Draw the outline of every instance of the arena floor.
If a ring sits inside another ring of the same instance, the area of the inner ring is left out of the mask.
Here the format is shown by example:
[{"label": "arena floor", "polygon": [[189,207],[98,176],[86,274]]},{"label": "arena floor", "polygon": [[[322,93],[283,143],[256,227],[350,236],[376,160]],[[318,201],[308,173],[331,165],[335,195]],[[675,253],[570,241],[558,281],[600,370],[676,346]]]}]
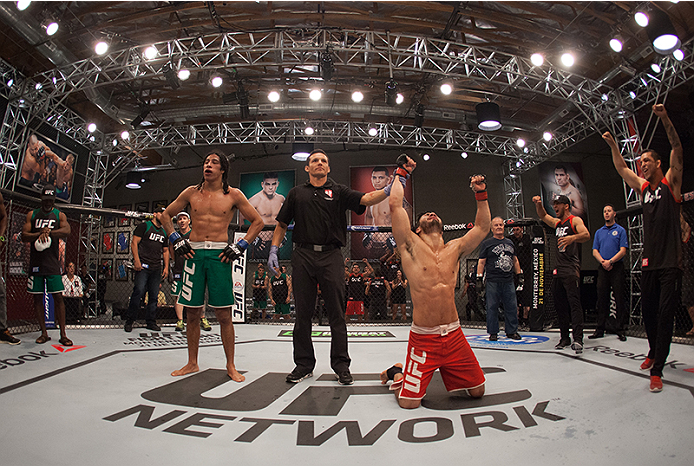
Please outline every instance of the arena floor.
[{"label": "arena floor", "polygon": [[92,466],[199,464],[317,464],[320,460],[335,465],[411,463],[416,464],[487,464],[505,462],[522,465],[552,464],[571,465],[691,465],[694,452],[692,433],[694,414],[694,347],[674,344],[664,375],[665,389],[660,393],[648,392],[648,374],[637,370],[648,343],[635,337],[620,343],[615,336],[587,341],[585,353],[579,358],[570,351],[555,351],[556,333],[524,334],[524,342],[488,342],[479,330],[463,329],[487,375],[487,396],[477,401],[447,395],[439,378],[435,375],[423,406],[412,411],[399,408],[392,393],[378,383],[378,372],[404,359],[408,327],[351,327],[350,348],[355,385],[347,387],[338,386],[329,367],[327,327],[315,327],[314,341],[319,362],[313,377],[293,386],[283,380],[292,367],[291,326],[237,325],[236,367],[245,372],[246,382],[238,385],[226,377],[218,325],[204,335],[200,357],[201,373],[177,379],[168,375],[186,362],[185,337],[172,331],[127,333],[114,329],[70,330],[75,346],[67,349],[57,343],[57,331],[51,331],[52,341],[41,346],[34,343],[37,333],[20,335],[24,342],[17,346],[0,345],[0,430],[3,464]]}]

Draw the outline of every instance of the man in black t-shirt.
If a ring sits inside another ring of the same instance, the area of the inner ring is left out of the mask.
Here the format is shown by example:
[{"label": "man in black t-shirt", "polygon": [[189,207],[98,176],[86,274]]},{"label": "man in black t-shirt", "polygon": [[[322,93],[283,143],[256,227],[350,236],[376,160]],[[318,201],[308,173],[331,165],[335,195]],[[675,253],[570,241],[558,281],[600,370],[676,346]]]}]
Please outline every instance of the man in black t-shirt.
[{"label": "man in black t-shirt", "polygon": [[[556,267],[553,271],[553,277],[552,290],[556,312],[561,334],[560,342],[554,348],[561,349],[570,345],[577,355],[583,353],[583,311],[581,303],[579,287],[580,275],[579,243],[584,243],[590,239],[590,235],[581,218],[570,214],[571,202],[567,196],[559,195],[553,202],[553,206],[558,218],[550,216],[544,209],[540,196],[534,196],[532,199],[535,204],[538,217],[554,230],[557,238]],[[569,338],[569,330],[570,324],[573,328],[573,344]]]},{"label": "man in black t-shirt", "polygon": [[161,224],[157,218],[140,223],[135,229],[131,245],[133,256],[133,267],[135,271],[134,286],[126,316],[124,330],[131,333],[143,296],[148,292],[148,302],[145,316],[147,329],[160,332],[160,328],[156,323],[156,308],[160,282],[168,277],[169,260],[168,238]]},{"label": "man in black t-shirt", "polygon": [[679,305],[682,283],[682,242],[680,226],[681,190],[683,171],[683,149],[678,135],[663,105],[655,104],[652,111],[662,122],[671,146],[669,169],[663,176],[660,156],[654,150],[646,149],[641,153],[639,162],[643,177],[639,176],[628,167],[613,136],[607,131],[602,137],[610,147],[613,163],[619,174],[630,187],[641,195],[643,210],[643,242],[641,288],[643,320],[649,343],[648,357],[640,366],[640,370],[650,370],[650,391],[659,392],[663,390],[662,377],[672,338],[674,314]]}]

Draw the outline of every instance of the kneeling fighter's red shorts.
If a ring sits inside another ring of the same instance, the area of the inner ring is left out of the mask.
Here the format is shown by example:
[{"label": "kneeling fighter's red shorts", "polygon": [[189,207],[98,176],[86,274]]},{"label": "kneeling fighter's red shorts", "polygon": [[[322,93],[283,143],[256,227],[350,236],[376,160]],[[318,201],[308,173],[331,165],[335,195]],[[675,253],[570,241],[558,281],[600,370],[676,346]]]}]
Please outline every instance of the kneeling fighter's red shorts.
[{"label": "kneeling fighter's red shorts", "polygon": [[439,369],[446,389],[451,391],[476,388],[484,384],[485,380],[484,374],[457,321],[448,325],[430,328],[424,328],[413,325],[410,333],[403,382],[398,396],[407,399],[422,399],[436,369]]},{"label": "kneeling fighter's red shorts", "polygon": [[363,301],[353,301],[351,300],[347,302],[346,315],[363,315],[364,313],[364,305]]}]

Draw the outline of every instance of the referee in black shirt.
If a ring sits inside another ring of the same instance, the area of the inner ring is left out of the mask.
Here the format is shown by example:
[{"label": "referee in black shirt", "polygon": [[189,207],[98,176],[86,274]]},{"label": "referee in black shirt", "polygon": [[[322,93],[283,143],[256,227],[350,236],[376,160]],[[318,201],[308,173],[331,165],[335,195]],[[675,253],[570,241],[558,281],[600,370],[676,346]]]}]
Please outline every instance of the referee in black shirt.
[{"label": "referee in black shirt", "polygon": [[[287,382],[296,383],[312,375],[316,360],[311,337],[312,316],[314,311],[318,283],[323,298],[331,329],[331,365],[340,384],[347,385],[354,383],[348,367],[351,361],[348,353],[345,305],[344,263],[340,248],[345,245],[347,224],[346,211],[351,210],[359,214],[364,213],[366,206],[374,205],[386,199],[390,187],[365,194],[337,183],[328,177],[330,170],[328,157],[322,149],[316,149],[308,157],[305,169],[310,179],[304,184],[291,189],[276,219],[278,222],[274,232],[268,265],[272,271],[277,265],[277,251],[289,224],[294,220],[293,240],[295,247],[292,258],[293,281],[296,310],[296,320],[293,332],[293,354],[296,367],[287,377]],[[399,169],[403,181],[408,174],[404,167]]]}]

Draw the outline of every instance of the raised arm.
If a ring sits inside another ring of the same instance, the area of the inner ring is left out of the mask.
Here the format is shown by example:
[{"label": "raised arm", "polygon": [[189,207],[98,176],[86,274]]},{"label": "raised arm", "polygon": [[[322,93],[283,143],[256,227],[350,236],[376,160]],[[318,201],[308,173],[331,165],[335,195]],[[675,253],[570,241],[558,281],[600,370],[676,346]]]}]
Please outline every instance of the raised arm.
[{"label": "raised arm", "polygon": [[630,170],[620,152],[616,142],[610,132],[605,132],[602,137],[610,147],[612,159],[614,165],[618,173],[629,186],[640,195],[641,191],[641,187],[646,180],[637,176],[631,169]]},{"label": "raised arm", "polygon": [[403,208],[404,188],[399,179],[396,177],[391,185],[389,203],[392,221],[392,232],[398,248],[405,248],[405,250],[411,250],[413,239],[416,235],[411,231],[410,220],[405,209]]},{"label": "raised arm", "polygon": [[535,205],[537,216],[545,223],[552,228],[556,228],[556,226],[559,221],[559,219],[548,214],[542,204],[541,196],[535,196],[531,199]]},{"label": "raised arm", "polygon": [[665,129],[671,146],[670,165],[668,170],[665,176],[676,199],[680,198],[683,173],[683,149],[678,135],[665,109],[664,105],[660,104],[653,105],[653,113],[659,117]]},{"label": "raised arm", "polygon": [[491,214],[487,199],[486,183],[484,175],[475,175],[470,178],[470,187],[474,192],[477,205],[477,210],[474,227],[462,237],[452,241],[449,243],[457,243],[458,255],[468,254],[474,250],[489,233],[491,226]]}]

